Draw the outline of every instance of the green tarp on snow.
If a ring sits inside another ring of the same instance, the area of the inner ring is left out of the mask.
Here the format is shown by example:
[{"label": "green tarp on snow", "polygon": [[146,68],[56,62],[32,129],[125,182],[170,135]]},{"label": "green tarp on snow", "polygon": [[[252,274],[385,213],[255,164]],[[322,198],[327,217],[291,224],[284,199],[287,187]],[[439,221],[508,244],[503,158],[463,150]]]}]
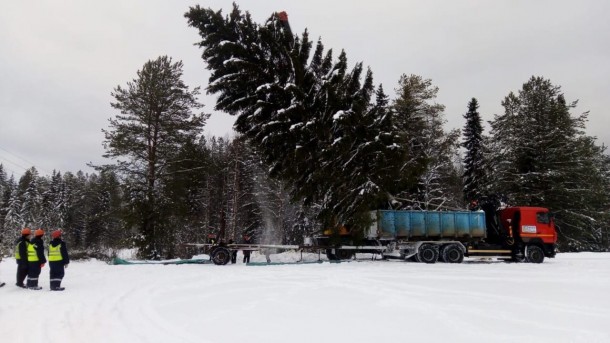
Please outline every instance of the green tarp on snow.
[{"label": "green tarp on snow", "polygon": [[141,261],[143,260],[135,261],[130,261],[118,258],[114,258],[111,262],[111,264],[116,265],[124,265],[147,264],[158,264],[165,265],[172,264],[176,265],[183,264],[207,264],[212,263],[209,259],[201,259],[179,260],[157,261]]}]

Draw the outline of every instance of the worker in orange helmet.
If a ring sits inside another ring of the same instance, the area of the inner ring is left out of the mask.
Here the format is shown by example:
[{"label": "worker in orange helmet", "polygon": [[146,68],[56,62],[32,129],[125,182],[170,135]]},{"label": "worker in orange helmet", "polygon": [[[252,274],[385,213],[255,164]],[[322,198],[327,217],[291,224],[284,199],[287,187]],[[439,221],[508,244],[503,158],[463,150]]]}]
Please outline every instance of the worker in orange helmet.
[{"label": "worker in orange helmet", "polygon": [[28,274],[28,268],[27,249],[30,242],[31,233],[31,229],[27,228],[23,228],[21,232],[21,237],[15,241],[15,257],[17,265],[16,284],[17,287],[25,288],[24,281]]},{"label": "worker in orange helmet", "polygon": [[49,251],[48,258],[50,269],[50,289],[53,291],[62,291],[66,288],[60,286],[65,273],[65,270],[70,262],[66,244],[62,239],[62,233],[60,229],[51,232],[52,241],[49,246]]},{"label": "worker in orange helmet", "polygon": [[44,235],[44,231],[41,229],[37,229],[34,234],[35,237],[33,238],[28,246],[27,252],[28,266],[28,270],[27,289],[38,290],[43,288],[38,286],[38,281],[41,270],[44,266],[46,262],[46,259],[44,253],[44,245],[42,238]]}]

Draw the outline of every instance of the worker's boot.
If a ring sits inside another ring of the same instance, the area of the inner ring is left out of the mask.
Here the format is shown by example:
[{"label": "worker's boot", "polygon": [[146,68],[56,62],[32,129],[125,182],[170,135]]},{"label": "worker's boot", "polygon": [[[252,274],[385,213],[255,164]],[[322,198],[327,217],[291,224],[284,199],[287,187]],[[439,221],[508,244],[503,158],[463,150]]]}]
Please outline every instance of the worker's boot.
[{"label": "worker's boot", "polygon": [[38,278],[34,279],[32,279],[28,278],[27,283],[27,288],[31,290],[39,290],[43,288],[41,287],[39,287],[38,284]]},{"label": "worker's boot", "polygon": [[57,280],[54,280],[50,281],[50,289],[53,291],[62,291],[66,288],[62,287],[61,286],[61,279]]}]

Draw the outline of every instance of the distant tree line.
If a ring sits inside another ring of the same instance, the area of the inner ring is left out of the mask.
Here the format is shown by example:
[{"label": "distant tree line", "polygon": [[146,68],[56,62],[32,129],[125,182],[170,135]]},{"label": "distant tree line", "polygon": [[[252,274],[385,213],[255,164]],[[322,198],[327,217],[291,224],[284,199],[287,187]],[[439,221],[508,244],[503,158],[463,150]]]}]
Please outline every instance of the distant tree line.
[{"label": "distant tree line", "polygon": [[207,117],[197,100],[198,88],[191,90],[182,82],[182,63],[165,56],[147,62],[130,83],[114,88],[112,107],[119,112],[112,118],[103,143],[111,163],[97,166],[94,174],[54,172],[51,176],[42,176],[32,167],[17,181],[0,167],[0,229],[8,247],[23,226],[63,229],[75,248],[105,254],[117,248],[138,247],[141,255],[148,258],[181,256],[184,243],[207,241],[210,234],[218,238],[239,240],[245,233],[264,243],[300,244],[302,236],[345,225],[360,234],[370,223],[369,211],[377,209],[418,209],[433,210],[466,209],[471,202],[502,193],[510,205],[549,207],[556,215],[562,251],[609,250],[610,225],[610,160],[605,149],[584,133],[587,114],[574,115],[576,102],[567,102],[560,87],[541,77],[532,77],[516,93],[510,92],[501,103],[505,111],[489,121],[490,131],[485,134],[477,100],[473,97],[465,108],[463,130],[445,130],[445,106],[436,102],[438,90],[429,79],[410,74],[400,75],[393,99],[386,94],[382,85],[373,85],[373,72],[357,62],[350,70],[344,50],[335,59],[332,49],[326,51],[321,39],[313,44],[306,31],[300,35],[293,34],[284,15],[275,13],[263,24],[258,24],[236,7],[228,15],[196,6],[186,14],[189,24],[199,30],[204,61],[211,73],[207,91],[218,96],[215,109],[236,116],[234,139],[201,136]]},{"label": "distant tree line", "polygon": [[[244,233],[254,237],[260,242],[295,244],[302,243],[302,234],[314,234],[319,228],[313,220],[312,210],[289,201],[288,193],[281,183],[268,177],[266,169],[242,139],[202,138],[186,144],[176,153],[181,160],[158,185],[155,196],[159,206],[154,240],[146,241],[141,230],[145,212],[142,208],[143,193],[133,181],[119,177],[116,172],[109,170],[87,174],[80,171],[76,174],[55,172],[50,176],[40,176],[35,168],[30,168],[17,180],[7,174],[0,164],[0,232],[3,251],[12,252],[14,242],[23,227],[42,228],[48,231],[61,228],[73,252],[78,256],[110,257],[117,249],[137,247],[152,254],[144,257],[185,257],[186,251],[182,243],[206,242],[210,233],[218,238],[240,240]],[[149,252],[145,244],[151,244]]]}]

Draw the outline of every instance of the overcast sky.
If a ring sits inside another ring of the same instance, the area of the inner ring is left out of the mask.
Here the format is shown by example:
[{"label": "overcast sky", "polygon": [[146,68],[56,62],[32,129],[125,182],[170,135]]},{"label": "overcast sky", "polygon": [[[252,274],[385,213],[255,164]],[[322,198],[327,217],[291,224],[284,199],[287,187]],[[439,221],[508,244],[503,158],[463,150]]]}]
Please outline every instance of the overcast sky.
[{"label": "overcast sky", "polygon": [[[567,100],[580,100],[574,114],[590,111],[588,134],[597,136],[600,143],[610,144],[610,93],[610,1],[518,0],[445,0],[382,0],[368,1],[346,0],[251,0],[237,2],[242,10],[249,10],[256,22],[262,22],[274,11],[287,11],[293,31],[300,34],[306,26],[314,40],[320,36],[327,49],[346,50],[350,65],[361,61],[373,70],[376,85],[381,82],[388,93],[392,93],[401,74],[416,74],[429,79],[440,89],[437,101],[446,106],[447,129],[464,127],[463,115],[471,97],[479,99],[481,114],[486,122],[502,112],[501,101],[511,91],[517,91],[533,75],[542,76],[561,86]],[[184,79],[188,86],[205,88],[209,75],[200,56],[202,51],[193,44],[200,40],[196,29],[188,27],[184,14],[193,5],[229,10],[231,1],[92,0],[17,1],[1,0],[0,8],[0,161],[9,172],[18,176],[34,165],[43,176],[53,170],[90,172],[87,162],[103,163],[102,128],[107,128],[108,120],[118,113],[110,107],[112,89],[133,79],[146,61],[165,55],[184,62]],[[204,131],[217,136],[229,135],[234,119],[226,114],[213,112],[214,97],[201,96],[205,111],[212,114]]]}]

